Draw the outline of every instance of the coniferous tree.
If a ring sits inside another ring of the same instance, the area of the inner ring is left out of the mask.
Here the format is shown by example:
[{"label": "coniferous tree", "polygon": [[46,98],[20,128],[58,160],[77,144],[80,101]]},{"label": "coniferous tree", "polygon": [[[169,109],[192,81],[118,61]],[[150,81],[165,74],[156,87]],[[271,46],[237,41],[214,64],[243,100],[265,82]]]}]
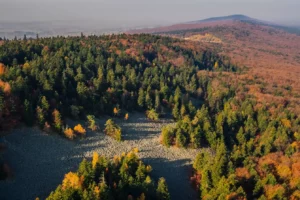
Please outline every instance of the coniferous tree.
[{"label": "coniferous tree", "polygon": [[166,182],[167,181],[163,178],[160,178],[158,182],[157,191],[156,189],[157,199],[160,200],[169,200],[170,198],[170,196]]},{"label": "coniferous tree", "polygon": [[26,125],[31,126],[34,124],[34,114],[33,110],[32,105],[27,99],[25,99],[24,104],[24,108],[23,115]]}]

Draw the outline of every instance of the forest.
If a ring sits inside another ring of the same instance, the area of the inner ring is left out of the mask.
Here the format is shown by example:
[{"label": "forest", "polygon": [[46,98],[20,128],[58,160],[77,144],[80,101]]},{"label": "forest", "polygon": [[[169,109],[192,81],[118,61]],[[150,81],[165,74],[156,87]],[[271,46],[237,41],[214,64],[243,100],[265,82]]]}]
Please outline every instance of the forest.
[{"label": "forest", "polygon": [[[190,41],[161,36],[144,34],[134,35],[121,34],[115,35],[42,38],[4,41],[0,47],[0,131],[8,130],[18,125],[37,126],[47,132],[54,132],[68,139],[85,136],[86,130],[80,123],[73,128],[66,126],[65,119],[88,120],[88,128],[94,131],[98,129],[95,119],[106,114],[112,117],[128,119],[131,112],[143,112],[151,120],[156,121],[162,118],[173,118],[175,123],[164,127],[161,131],[160,143],[168,148],[209,148],[208,152],[200,152],[193,162],[193,174],[190,178],[201,199],[300,199],[300,117],[290,109],[289,101],[275,102],[262,102],[250,93],[251,86],[262,82],[259,78],[247,79],[242,78],[247,72],[247,68],[233,64],[229,58]],[[170,197],[164,178],[155,181],[150,178],[151,167],[143,164],[134,151],[111,160],[95,153],[91,162],[83,160],[76,173],[70,172],[48,199],[143,199],[169,199]],[[118,141],[122,141],[122,129],[111,119],[106,122],[104,132]]]},{"label": "forest", "polygon": [[86,200],[91,199],[127,199],[136,199],[140,200],[151,199],[157,199],[166,200],[171,198],[164,178],[159,179],[158,183],[154,182],[149,175],[152,170],[150,165],[144,165],[137,155],[139,149],[135,149],[127,154],[124,153],[120,156],[115,156],[111,162],[106,158],[94,152],[93,157],[91,162],[84,159],[80,164],[77,174],[71,172],[65,175],[64,179],[54,192],[51,193],[47,200],[68,199],[82,199]]}]

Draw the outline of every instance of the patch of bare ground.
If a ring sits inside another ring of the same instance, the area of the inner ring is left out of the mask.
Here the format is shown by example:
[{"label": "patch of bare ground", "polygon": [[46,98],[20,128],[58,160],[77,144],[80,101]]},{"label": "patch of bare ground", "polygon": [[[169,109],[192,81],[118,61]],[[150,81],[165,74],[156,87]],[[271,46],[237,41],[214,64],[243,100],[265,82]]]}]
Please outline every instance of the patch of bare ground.
[{"label": "patch of bare ground", "polygon": [[[102,131],[107,118],[100,119],[99,123],[101,130],[98,132],[87,132],[87,138],[70,141],[57,135],[50,135],[43,132],[36,128],[20,128],[2,138],[8,148],[5,159],[8,160],[14,171],[14,178],[0,183],[0,199],[4,200],[23,199],[33,199],[36,197],[44,198],[61,183],[65,173],[76,170],[79,164],[83,158],[91,158],[93,152],[95,151],[110,158],[123,152],[127,152],[136,147],[140,150],[139,155],[146,164],[150,164],[153,168],[152,176],[156,179],[162,176],[166,178],[168,184],[172,199],[197,199],[197,193],[192,187],[189,180],[189,174],[191,170],[191,162],[200,150],[169,148],[162,146],[159,142],[159,137],[162,126],[172,123],[172,120],[162,120],[158,122],[153,122],[146,119],[144,114],[137,113],[131,115],[128,121],[121,119],[114,120],[122,127],[124,142],[118,142],[107,136]],[[73,126],[72,122],[68,122]]]}]

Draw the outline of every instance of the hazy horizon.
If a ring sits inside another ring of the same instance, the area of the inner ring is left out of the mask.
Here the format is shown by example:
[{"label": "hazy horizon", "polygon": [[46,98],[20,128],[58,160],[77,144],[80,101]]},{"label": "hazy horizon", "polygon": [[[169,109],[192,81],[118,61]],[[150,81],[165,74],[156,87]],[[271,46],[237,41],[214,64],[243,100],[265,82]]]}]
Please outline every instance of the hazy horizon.
[{"label": "hazy horizon", "polygon": [[300,25],[300,15],[298,11],[300,4],[299,0],[287,0],[283,1],[277,0],[201,0],[187,0],[183,1],[177,0],[155,0],[151,1],[139,0],[112,0],[108,1],[104,0],[15,0],[0,0],[0,21],[14,22],[18,22],[22,23],[27,22],[64,21],[69,21],[85,23],[89,21],[91,25],[99,25],[110,28],[141,26],[147,26],[160,25],[184,22],[203,19],[211,17],[232,15],[233,14],[242,14],[258,19],[281,23],[296,24]]}]

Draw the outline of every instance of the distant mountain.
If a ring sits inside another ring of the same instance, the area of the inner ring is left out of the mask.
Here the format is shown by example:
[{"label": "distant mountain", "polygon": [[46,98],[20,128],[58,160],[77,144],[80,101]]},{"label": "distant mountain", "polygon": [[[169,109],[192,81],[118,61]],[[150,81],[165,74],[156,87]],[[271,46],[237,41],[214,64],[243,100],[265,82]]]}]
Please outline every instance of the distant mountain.
[{"label": "distant mountain", "polygon": [[245,15],[237,14],[238,15],[233,15],[217,17],[208,18],[206,19],[189,22],[185,23],[188,24],[199,24],[212,22],[237,21],[249,23],[259,25],[267,26],[283,30],[290,33],[294,33],[300,35],[300,27],[285,25],[283,24],[266,21],[253,18],[250,17]]},{"label": "distant mountain", "polygon": [[219,26],[228,25],[233,23],[238,22],[248,23],[254,25],[258,25],[270,27],[286,31],[287,32],[295,34],[300,35],[300,27],[298,27],[290,26],[278,23],[261,20],[249,17],[249,16],[238,14],[234,15],[215,17],[199,20],[182,23],[166,26],[152,28],[138,29],[128,31],[128,33],[166,33],[174,31],[185,30],[189,30],[210,27],[215,26]]},{"label": "distant mountain", "polygon": [[258,21],[255,19],[251,18],[247,16],[238,14],[239,15],[233,15],[217,17],[208,18],[206,19],[200,20],[189,22],[186,23],[203,23],[208,22],[225,21],[235,20],[242,21]]}]

